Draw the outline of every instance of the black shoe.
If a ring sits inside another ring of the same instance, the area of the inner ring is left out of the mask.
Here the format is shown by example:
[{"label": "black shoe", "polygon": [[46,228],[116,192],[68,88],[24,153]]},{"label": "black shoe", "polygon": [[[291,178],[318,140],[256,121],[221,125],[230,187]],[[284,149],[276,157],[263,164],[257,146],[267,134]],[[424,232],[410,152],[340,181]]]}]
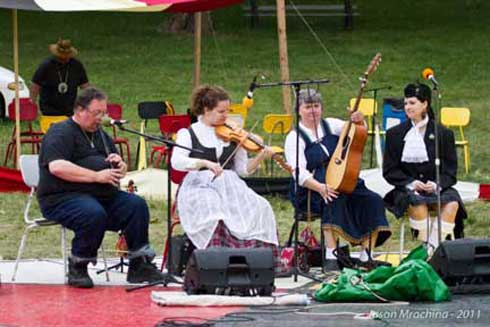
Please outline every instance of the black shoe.
[{"label": "black shoe", "polygon": [[355,268],[358,259],[350,257],[350,253],[349,246],[347,245],[343,245],[345,246],[334,248],[333,253],[337,258],[340,269],[347,268]]},{"label": "black shoe", "polygon": [[326,273],[333,272],[337,272],[341,270],[339,266],[338,261],[335,259],[324,259],[323,264],[323,272]]},{"label": "black shoe", "polygon": [[165,280],[165,275],[157,268],[155,264],[151,263],[146,257],[136,257],[138,258],[131,259],[129,263],[129,267],[127,277],[127,281],[130,283],[154,282],[161,281]]},{"label": "black shoe", "polygon": [[92,288],[94,285],[92,280],[88,274],[87,268],[88,262],[84,261],[78,262],[74,262],[71,257],[69,259],[68,284],[71,286],[81,288]]}]

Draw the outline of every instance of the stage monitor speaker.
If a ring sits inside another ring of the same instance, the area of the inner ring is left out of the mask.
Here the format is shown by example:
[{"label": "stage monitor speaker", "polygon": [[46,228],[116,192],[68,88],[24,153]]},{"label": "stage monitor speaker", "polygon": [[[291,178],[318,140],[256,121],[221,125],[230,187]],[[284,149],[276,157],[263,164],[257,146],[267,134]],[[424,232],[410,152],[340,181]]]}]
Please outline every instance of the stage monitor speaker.
[{"label": "stage monitor speaker", "polygon": [[232,249],[234,248],[208,248],[194,251],[186,267],[184,282],[184,290],[189,294],[205,294],[238,295],[246,296],[251,295],[261,295],[266,296],[270,295],[274,289],[274,260],[271,248]]},{"label": "stage monitor speaker", "polygon": [[429,262],[435,270],[448,286],[452,286],[466,284],[490,284],[490,239],[458,239],[453,241],[445,241],[437,248]]}]

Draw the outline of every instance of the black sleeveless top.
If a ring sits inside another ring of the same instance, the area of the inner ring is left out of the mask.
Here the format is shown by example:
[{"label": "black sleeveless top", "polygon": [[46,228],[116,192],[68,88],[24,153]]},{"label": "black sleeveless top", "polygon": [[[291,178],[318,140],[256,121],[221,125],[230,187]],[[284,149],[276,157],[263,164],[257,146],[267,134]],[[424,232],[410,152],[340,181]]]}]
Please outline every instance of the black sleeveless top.
[{"label": "black sleeveless top", "polygon": [[[204,147],[199,141],[195,133],[191,127],[189,128],[192,144],[192,149],[197,149],[203,151],[203,153],[193,152],[192,151],[188,157],[208,160],[214,162],[219,162],[221,166],[222,166],[232,153],[235,149],[237,145],[231,142],[229,146],[223,148],[223,152],[219,158],[217,158],[216,149],[212,148]],[[234,160],[229,160],[226,165],[223,169],[233,169]]]}]

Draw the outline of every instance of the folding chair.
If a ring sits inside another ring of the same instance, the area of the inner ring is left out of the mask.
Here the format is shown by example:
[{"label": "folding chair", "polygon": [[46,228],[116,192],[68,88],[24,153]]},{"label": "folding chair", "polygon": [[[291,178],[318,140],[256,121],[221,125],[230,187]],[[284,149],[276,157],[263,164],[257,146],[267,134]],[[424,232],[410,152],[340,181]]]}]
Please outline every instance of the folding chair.
[{"label": "folding chair", "polygon": [[27,237],[29,231],[36,228],[52,226],[61,226],[61,249],[64,266],[65,284],[67,280],[67,267],[66,244],[66,230],[64,227],[53,221],[48,220],[42,217],[36,218],[32,218],[30,215],[30,210],[33,198],[34,198],[39,179],[38,154],[34,155],[20,155],[20,169],[24,182],[31,190],[24,209],[24,216],[25,228],[21,240],[13,272],[12,281],[15,281],[17,271],[19,262],[24,250]]},{"label": "folding chair", "polygon": [[[41,140],[44,133],[34,130],[31,123],[36,120],[38,108],[36,104],[32,102],[30,98],[21,98],[19,104],[19,121],[27,123],[27,130],[21,131],[20,134],[20,144],[31,144],[31,150],[33,154],[39,152]],[[7,147],[6,154],[4,160],[4,166],[6,166],[9,158],[12,156],[14,167],[16,164],[17,157],[16,138],[16,126],[14,125],[12,132],[10,141]],[[9,120],[16,122],[15,102],[13,100],[8,106],[9,116]]]},{"label": "folding chair", "polygon": [[[128,169],[129,171],[131,167],[131,159],[129,139],[124,137],[117,136],[117,129],[115,125],[112,126],[113,134],[113,141],[116,146],[119,145],[119,148],[121,157],[125,156],[124,155],[123,146],[124,145],[126,149]],[[121,104],[109,103],[107,106],[107,111],[108,115],[111,119],[118,120],[122,119],[122,114],[123,110]]]},{"label": "folding chair", "polygon": [[[141,134],[146,132],[148,122],[153,120],[157,120],[162,115],[171,115],[175,114],[175,110],[173,106],[170,102],[166,101],[147,101],[138,103],[138,115],[142,121],[141,120],[140,130]],[[144,137],[140,137],[137,147],[137,151],[136,155],[137,159],[136,169],[140,170],[147,167],[146,148],[146,141]]]},{"label": "folding chair", "polygon": [[[159,117],[159,127],[161,132],[164,137],[170,140],[180,129],[189,127],[191,123],[190,116],[186,115],[163,115]],[[168,155],[168,151],[166,146],[153,146],[150,155],[150,166],[152,162],[154,167],[158,167],[163,158],[166,158]],[[156,159],[154,163],[153,162],[153,158],[155,154],[158,154]]]},{"label": "folding chair", "polygon": [[459,131],[460,138],[455,140],[455,144],[458,146],[462,146],[464,151],[465,171],[467,175],[470,168],[470,164],[469,141],[465,137],[463,127],[465,127],[469,124],[470,120],[470,109],[465,107],[442,107],[441,110],[441,123],[448,127],[457,127]]},{"label": "folding chair", "polygon": [[[62,225],[43,217],[35,218],[30,217],[30,210],[33,199],[35,195],[39,180],[38,154],[33,155],[20,155],[20,166],[22,177],[25,183],[31,190],[24,209],[24,216],[25,228],[22,236],[17,255],[12,278],[12,281],[15,281],[17,271],[19,262],[22,256],[29,231],[36,228],[54,226],[59,226],[61,229],[61,249],[64,267],[64,281],[66,285],[68,269],[67,263],[66,230]],[[101,247],[105,267],[107,268],[107,265],[103,248]],[[109,281],[109,277],[107,272],[106,277],[107,281]]]},{"label": "folding chair", "polygon": [[[368,127],[368,134],[371,138],[370,163],[371,168],[373,163],[374,143],[374,137],[376,133],[375,127],[378,109],[378,105],[374,98],[361,98],[359,104],[358,110],[362,112],[366,119]],[[350,98],[350,106],[351,108],[355,105],[356,98]],[[384,131],[380,131],[380,134],[384,134]]]},{"label": "folding chair", "polygon": [[[188,172],[179,171],[172,168],[171,175],[171,181],[179,186],[176,191],[175,198],[172,204],[171,211],[171,226],[166,239],[164,248],[163,253],[161,268],[162,272],[167,263],[169,246],[175,227],[180,224],[180,220],[177,213],[177,200],[179,192],[180,186],[183,180],[187,173]],[[170,164],[170,156],[168,156],[168,163],[169,169],[171,169]]]},{"label": "folding chair", "polygon": [[243,126],[245,126],[248,114],[248,108],[246,107],[242,104],[231,104],[229,108],[229,114],[235,115],[233,114],[238,114],[242,116],[243,124]]},{"label": "folding chair", "polygon": [[[293,116],[285,114],[268,114],[264,117],[263,124],[263,129],[268,135],[268,145],[271,146],[272,144],[272,139],[273,135],[279,135],[283,136],[291,130],[293,122]],[[269,162],[270,170],[270,175],[273,176],[273,169],[274,165],[272,157]]]}]

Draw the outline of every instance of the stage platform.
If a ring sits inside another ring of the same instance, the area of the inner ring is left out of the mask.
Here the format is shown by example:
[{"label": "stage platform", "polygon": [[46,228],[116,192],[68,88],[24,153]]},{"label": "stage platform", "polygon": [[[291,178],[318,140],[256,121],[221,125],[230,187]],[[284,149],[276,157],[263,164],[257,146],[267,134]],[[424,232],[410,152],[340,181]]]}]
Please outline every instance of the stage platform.
[{"label": "stage platform", "polygon": [[[453,296],[452,301],[441,303],[387,303],[383,304],[361,303],[311,303],[308,307],[302,306],[278,307],[249,307],[241,306],[219,307],[187,307],[160,306],[151,301],[151,291],[172,292],[181,291],[180,285],[172,284],[168,287],[156,286],[128,293],[126,289],[131,286],[125,281],[126,273],[110,271],[110,282],[105,279],[105,274],[96,275],[96,270],[102,268],[102,263],[88,270],[96,286],[91,289],[76,289],[63,284],[63,265],[60,259],[44,259],[42,260],[21,260],[15,284],[10,281],[14,265],[14,261],[0,261],[0,326],[156,326],[164,319],[170,317],[186,318],[195,323],[205,321],[189,319],[193,316],[202,319],[225,319],[214,326],[268,326],[293,327],[346,326],[447,326],[463,324],[467,326],[490,326],[490,295],[477,295]],[[300,276],[298,282],[294,282],[292,277],[276,279],[275,283],[278,293],[312,293],[320,285]],[[362,319],[370,312],[375,313],[381,320]],[[241,321],[230,322],[229,313],[234,317],[242,317]],[[108,260],[109,265],[117,263],[117,259]]]}]

